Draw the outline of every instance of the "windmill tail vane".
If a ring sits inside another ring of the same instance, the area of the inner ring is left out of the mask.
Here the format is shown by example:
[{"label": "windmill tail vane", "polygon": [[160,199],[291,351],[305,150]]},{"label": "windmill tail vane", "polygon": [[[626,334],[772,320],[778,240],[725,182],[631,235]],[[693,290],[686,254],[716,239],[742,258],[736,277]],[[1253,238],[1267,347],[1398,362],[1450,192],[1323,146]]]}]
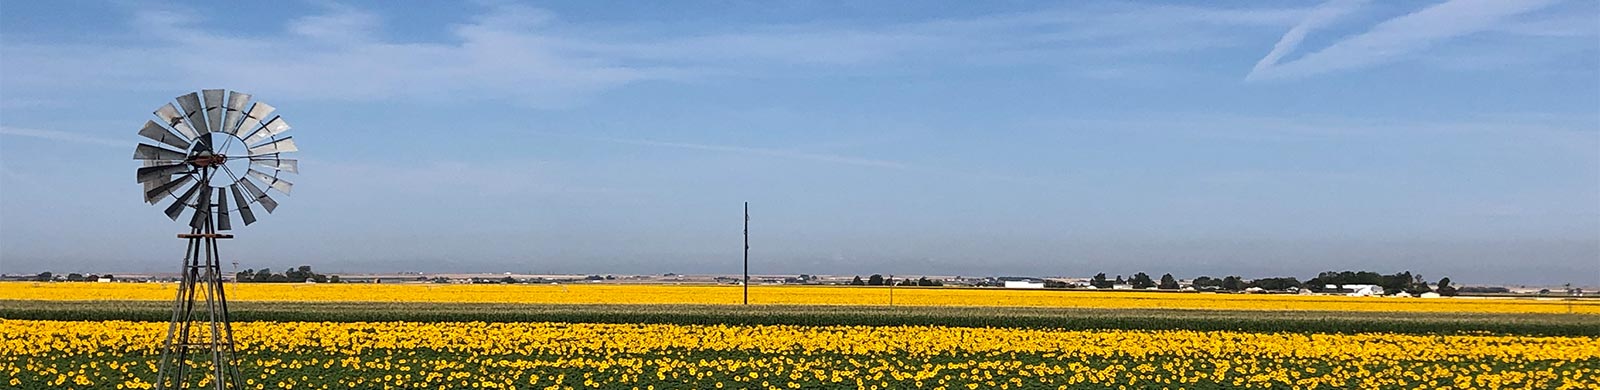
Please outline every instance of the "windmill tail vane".
[{"label": "windmill tail vane", "polygon": [[[220,265],[219,239],[231,239],[234,235],[217,232],[233,230],[234,215],[246,226],[257,223],[257,208],[273,214],[279,203],[262,188],[288,195],[294,186],[280,175],[299,172],[297,160],[284,158],[285,154],[299,151],[292,136],[284,135],[291,127],[270,104],[253,100],[250,94],[220,89],[208,89],[175,97],[177,104],[167,103],[154,111],[155,119],[147,121],[137,133],[155,143],[138,143],[132,157],[143,162],[136,172],[136,180],[143,185],[144,200],[151,205],[171,199],[162,212],[175,222],[189,210],[189,233],[177,235],[189,243],[180,270],[181,275],[154,385],[156,389],[213,387],[218,390],[242,388],[236,361],[236,352]],[[193,370],[203,368],[211,370],[209,383],[201,387],[206,375],[191,376]]]}]

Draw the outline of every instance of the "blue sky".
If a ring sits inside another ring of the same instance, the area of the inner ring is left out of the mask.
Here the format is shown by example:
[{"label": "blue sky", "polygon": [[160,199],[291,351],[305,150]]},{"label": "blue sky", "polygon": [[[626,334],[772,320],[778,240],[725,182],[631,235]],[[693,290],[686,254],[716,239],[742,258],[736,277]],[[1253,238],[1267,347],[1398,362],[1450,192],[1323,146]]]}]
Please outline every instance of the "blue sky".
[{"label": "blue sky", "polygon": [[246,91],[279,108],[301,146],[301,171],[282,207],[223,248],[243,269],[310,264],[321,270],[627,273],[738,273],[741,201],[752,203],[755,273],[1030,275],[1132,274],[1306,276],[1330,269],[1406,270],[1471,283],[1600,283],[1600,5],[1592,1],[1493,1],[1391,2],[1337,1],[1304,3],[1116,2],[465,3],[311,2],[171,3],[8,2],[0,5],[0,273],[172,271],[183,250],[172,234],[184,228],[142,201],[129,154],[150,111],[181,94],[207,87]]}]

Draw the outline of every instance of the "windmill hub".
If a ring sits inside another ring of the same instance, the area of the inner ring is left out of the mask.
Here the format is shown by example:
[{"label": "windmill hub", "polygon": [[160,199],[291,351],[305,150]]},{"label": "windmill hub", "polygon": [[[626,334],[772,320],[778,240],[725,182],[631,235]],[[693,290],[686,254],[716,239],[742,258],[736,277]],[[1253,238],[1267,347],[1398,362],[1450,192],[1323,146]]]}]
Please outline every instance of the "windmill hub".
[{"label": "windmill hub", "polygon": [[207,167],[225,164],[228,158],[226,155],[218,154],[213,154],[210,152],[202,152],[189,159],[189,163],[197,167]]}]

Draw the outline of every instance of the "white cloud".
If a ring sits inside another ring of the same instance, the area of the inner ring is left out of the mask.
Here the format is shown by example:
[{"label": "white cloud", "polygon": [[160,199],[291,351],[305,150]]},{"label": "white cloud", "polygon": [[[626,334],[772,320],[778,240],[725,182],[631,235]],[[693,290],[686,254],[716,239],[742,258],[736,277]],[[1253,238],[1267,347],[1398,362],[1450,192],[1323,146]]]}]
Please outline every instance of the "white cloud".
[{"label": "white cloud", "polygon": [[1346,6],[1343,2],[1332,3],[1313,13],[1299,25],[1289,31],[1248,76],[1246,80],[1289,79],[1371,66],[1393,61],[1413,52],[1426,49],[1442,41],[1496,28],[1511,17],[1543,8],[1551,4],[1548,0],[1507,1],[1491,0],[1453,0],[1379,23],[1367,32],[1338,41],[1319,51],[1308,54],[1297,60],[1284,63],[1276,61],[1295,47],[1304,34],[1327,23],[1343,13]]},{"label": "white cloud", "polygon": [[9,127],[0,126],[0,135],[25,137],[57,141],[119,147],[133,147],[133,142],[85,135],[79,133],[51,130]]},{"label": "white cloud", "polygon": [[320,41],[351,44],[372,42],[376,41],[375,33],[381,26],[381,20],[377,15],[350,7],[330,4],[328,14],[308,16],[290,21],[287,26],[288,31],[315,41]]}]

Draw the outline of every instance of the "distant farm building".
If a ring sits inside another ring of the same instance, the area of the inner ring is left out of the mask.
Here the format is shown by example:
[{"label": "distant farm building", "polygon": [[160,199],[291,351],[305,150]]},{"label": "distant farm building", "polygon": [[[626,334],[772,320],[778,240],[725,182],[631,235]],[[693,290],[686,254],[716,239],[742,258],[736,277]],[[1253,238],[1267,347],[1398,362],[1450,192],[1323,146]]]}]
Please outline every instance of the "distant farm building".
[{"label": "distant farm building", "polygon": [[1004,288],[1035,289],[1041,289],[1045,288],[1045,283],[1041,282],[1023,281],[1004,281]]},{"label": "distant farm building", "polygon": [[1348,296],[1356,297],[1367,296],[1375,296],[1384,294],[1384,290],[1381,286],[1364,284],[1347,284],[1339,286],[1340,290],[1349,291]]}]

